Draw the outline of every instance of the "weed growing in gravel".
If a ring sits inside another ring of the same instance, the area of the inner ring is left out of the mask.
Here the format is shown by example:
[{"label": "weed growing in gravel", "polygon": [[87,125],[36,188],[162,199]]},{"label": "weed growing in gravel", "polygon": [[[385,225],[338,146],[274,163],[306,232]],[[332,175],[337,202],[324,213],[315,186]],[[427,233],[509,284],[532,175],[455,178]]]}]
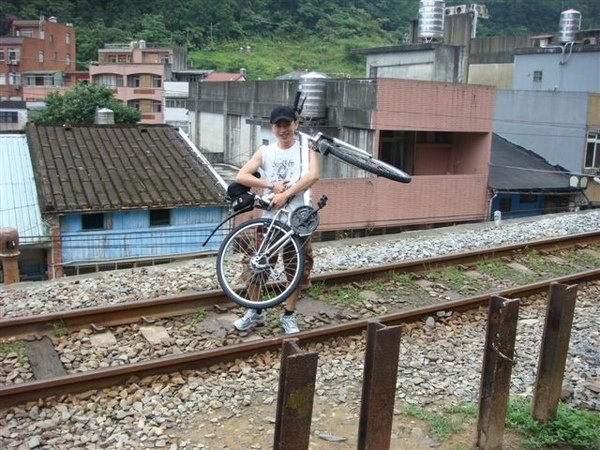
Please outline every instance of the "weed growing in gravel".
[{"label": "weed growing in gravel", "polygon": [[425,277],[429,281],[447,284],[449,288],[463,295],[470,295],[485,290],[489,287],[485,281],[475,278],[456,268],[448,268],[443,270],[428,273]]},{"label": "weed growing in gravel", "polygon": [[557,417],[543,426],[536,422],[531,415],[531,408],[529,399],[518,397],[510,400],[506,423],[508,427],[516,429],[527,437],[526,449],[540,449],[558,446],[562,448],[585,449],[600,449],[600,412],[576,410],[562,403],[558,405]]},{"label": "weed growing in gravel", "polygon": [[400,297],[411,296],[415,296],[420,299],[429,297],[429,295],[425,289],[424,289],[415,282],[411,274],[403,273],[393,273],[391,276],[391,280],[395,283],[396,287],[396,296]]},{"label": "weed growing in gravel", "polygon": [[572,269],[542,256],[536,251],[531,251],[531,252],[518,258],[520,263],[539,273],[554,276],[558,276],[571,273]]},{"label": "weed growing in gravel", "polygon": [[308,289],[308,295],[312,298],[318,298],[323,294],[325,287],[325,283],[321,281],[317,281],[319,282],[312,282],[312,283]]},{"label": "weed growing in gravel", "polygon": [[203,321],[206,317],[206,310],[203,308],[198,308],[190,317],[188,320],[188,325],[192,326],[193,327],[197,325]]},{"label": "weed growing in gravel", "polygon": [[528,284],[535,281],[536,277],[521,272],[509,266],[502,262],[497,261],[493,262],[477,263],[475,269],[479,272],[499,280],[511,280],[519,284]]},{"label": "weed growing in gravel", "polygon": [[387,288],[383,282],[379,280],[372,280],[367,283],[365,287],[369,290],[373,291],[379,294],[384,294],[388,292]]},{"label": "weed growing in gravel", "polygon": [[332,303],[338,304],[342,306],[349,306],[363,301],[362,297],[361,297],[359,289],[353,285],[341,285],[339,286],[335,286],[325,293],[324,296],[325,301]]},{"label": "weed growing in gravel", "polygon": [[448,413],[448,411],[436,412],[413,406],[407,405],[403,411],[406,415],[411,416],[426,422],[433,437],[438,440],[442,441],[450,437],[450,436],[463,430],[466,423],[465,418],[469,415],[461,411],[461,412]]},{"label": "weed growing in gravel", "polygon": [[13,341],[9,342],[0,342],[0,355],[6,355],[12,353],[16,353],[19,361],[23,361],[26,357],[27,352],[24,343],[21,341]]},{"label": "weed growing in gravel", "polygon": [[51,325],[53,332],[54,336],[57,337],[63,337],[68,335],[68,330],[64,324],[63,322],[53,322]]},{"label": "weed growing in gravel", "polygon": [[[572,264],[586,267],[591,268],[600,267],[600,258],[596,257],[592,253],[581,250],[570,250],[562,256],[565,260]],[[592,250],[600,254],[600,249],[595,248]]]}]

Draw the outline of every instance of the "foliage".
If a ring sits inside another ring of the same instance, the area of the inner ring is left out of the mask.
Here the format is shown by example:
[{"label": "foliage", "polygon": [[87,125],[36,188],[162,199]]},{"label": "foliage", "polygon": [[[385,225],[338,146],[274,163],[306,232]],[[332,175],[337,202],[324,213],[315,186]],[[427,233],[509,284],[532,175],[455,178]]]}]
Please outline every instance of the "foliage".
[{"label": "foliage", "polygon": [[[347,72],[344,70],[331,70],[319,66],[320,48],[312,45],[320,41],[325,46],[333,44],[338,51],[335,59],[358,59],[357,55],[344,48],[344,41],[350,46],[362,46],[372,40],[381,43],[397,43],[405,41],[412,21],[418,17],[419,0],[304,0],[300,2],[288,0],[137,0],[123,2],[112,0],[101,2],[90,0],[3,0],[0,4],[0,34],[8,34],[12,18],[34,19],[40,16],[56,16],[61,23],[70,22],[76,27],[78,68],[83,71],[89,62],[97,59],[97,51],[106,42],[125,42],[144,39],[150,44],[169,42],[196,51],[210,51],[232,43],[239,44],[246,42],[270,42],[275,57],[282,53],[278,43],[285,46],[297,44],[304,47],[304,53],[311,55],[303,65],[319,71]],[[583,18],[583,29],[600,28],[600,11],[595,0],[571,0],[567,6],[563,0],[531,0],[527,2],[514,0],[498,0],[486,3],[490,18],[478,21],[478,36],[535,33],[557,31],[560,12],[568,7],[581,11]],[[280,70],[256,71],[257,78],[273,73],[280,74],[295,68],[288,65],[286,60],[277,58]],[[225,66],[215,60],[213,68],[224,72],[236,64],[229,62]],[[447,6],[465,3],[461,0],[449,0]]]},{"label": "foliage", "polygon": [[33,119],[33,123],[42,124],[67,123],[72,124],[94,124],[96,108],[110,108],[114,113],[115,123],[134,123],[140,120],[141,115],[139,111],[128,107],[115,98],[111,90],[103,86],[90,84],[79,83],[74,88],[70,89],[63,94],[52,92],[45,98],[46,108],[38,113]]},{"label": "foliage", "polygon": [[579,449],[595,449],[600,448],[600,413],[596,412],[572,409],[563,403],[559,403],[556,418],[543,425],[538,424],[531,415],[530,403],[527,399],[519,397],[511,399],[507,416],[507,426],[518,430],[528,437],[526,446],[531,449],[542,449],[551,446],[558,446]]}]

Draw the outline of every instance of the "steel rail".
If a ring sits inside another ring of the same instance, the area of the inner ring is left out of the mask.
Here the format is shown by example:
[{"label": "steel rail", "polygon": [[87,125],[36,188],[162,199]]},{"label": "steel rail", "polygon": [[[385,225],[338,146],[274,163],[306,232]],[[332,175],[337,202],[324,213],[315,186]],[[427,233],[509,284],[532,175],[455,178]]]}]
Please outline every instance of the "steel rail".
[{"label": "steel rail", "polygon": [[[189,369],[199,369],[254,354],[279,350],[286,335],[274,337],[181,355],[173,355],[154,360],[93,371],[71,374],[64,376],[0,387],[0,409],[38,399],[77,393],[123,384],[136,379],[152,375],[178,372]],[[440,311],[457,311],[471,309],[488,303],[492,294],[509,298],[534,295],[546,291],[552,283],[573,284],[600,279],[600,268],[592,270],[546,280],[518,287],[514,287],[458,300],[422,307],[412,310],[388,314],[377,318],[361,319],[337,325],[330,325],[297,333],[293,337],[300,343],[322,341],[339,336],[359,334],[367,328],[369,322],[375,320],[380,323],[388,325],[413,322]]]},{"label": "steel rail", "polygon": [[[193,313],[199,309],[212,307],[216,304],[228,306],[233,306],[232,302],[227,298],[221,290],[210,290],[177,295],[160,297],[153,299],[118,304],[12,318],[0,320],[0,338],[21,337],[34,334],[51,335],[57,325],[70,331],[78,330],[91,324],[106,326],[115,326],[136,322],[142,317],[161,318]],[[391,272],[407,272],[420,273],[459,264],[467,264],[487,259],[491,260],[501,258],[522,250],[553,250],[597,243],[600,239],[600,232],[589,232],[491,248],[477,250],[397,263],[393,263],[372,267],[333,272],[311,277],[312,282],[322,281],[331,284],[336,284],[380,278]]]}]

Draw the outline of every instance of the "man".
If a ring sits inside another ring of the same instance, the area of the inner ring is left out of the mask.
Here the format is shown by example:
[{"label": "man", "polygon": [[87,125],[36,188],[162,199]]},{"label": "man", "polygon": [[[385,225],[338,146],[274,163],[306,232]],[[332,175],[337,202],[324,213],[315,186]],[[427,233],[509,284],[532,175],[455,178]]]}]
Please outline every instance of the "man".
[{"label": "man", "polygon": [[[273,110],[270,117],[271,129],[277,140],[269,145],[260,147],[246,164],[241,168],[236,177],[236,182],[251,188],[263,188],[271,191],[272,195],[270,204],[271,208],[278,209],[284,206],[291,211],[305,204],[305,192],[319,179],[320,173],[317,151],[309,151],[308,156],[302,152],[301,146],[295,139],[295,133],[299,126],[299,121],[296,113],[292,108],[285,106],[279,106]],[[313,263],[310,237],[303,238],[306,260],[300,287],[294,291],[286,301],[284,312],[281,316],[281,325],[286,333],[294,333],[299,331],[295,314],[296,306],[302,288],[308,287],[308,279]],[[235,328],[240,331],[246,331],[257,325],[263,325],[266,321],[266,314],[264,310],[249,309],[244,316],[234,322]],[[260,168],[265,175],[260,178],[253,176]],[[265,215],[272,214],[265,211]]]}]

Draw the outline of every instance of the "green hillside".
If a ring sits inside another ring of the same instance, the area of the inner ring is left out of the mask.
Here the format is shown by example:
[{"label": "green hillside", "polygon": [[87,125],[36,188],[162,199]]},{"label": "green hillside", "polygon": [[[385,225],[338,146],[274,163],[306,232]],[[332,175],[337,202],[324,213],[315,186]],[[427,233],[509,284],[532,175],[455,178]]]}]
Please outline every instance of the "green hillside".
[{"label": "green hillside", "polygon": [[[188,47],[191,65],[195,68],[233,72],[245,67],[250,79],[271,78],[294,70],[309,69],[342,75],[364,76],[364,59],[352,52],[354,48],[394,44],[405,42],[411,20],[417,19],[419,0],[221,0],[106,0],[102,2],[92,0],[1,0],[0,5],[0,35],[7,35],[13,18],[32,19],[54,16],[61,22],[72,22],[76,28],[78,69],[86,70],[90,61],[97,60],[97,50],[108,42],[126,42],[143,39],[150,45],[175,45]],[[490,18],[478,22],[478,36],[535,33],[557,31],[561,11],[572,7],[583,13],[582,29],[600,28],[600,11],[597,0],[528,0],[494,0],[482,3],[488,7]],[[466,3],[460,0],[445,2],[448,6]]]}]

